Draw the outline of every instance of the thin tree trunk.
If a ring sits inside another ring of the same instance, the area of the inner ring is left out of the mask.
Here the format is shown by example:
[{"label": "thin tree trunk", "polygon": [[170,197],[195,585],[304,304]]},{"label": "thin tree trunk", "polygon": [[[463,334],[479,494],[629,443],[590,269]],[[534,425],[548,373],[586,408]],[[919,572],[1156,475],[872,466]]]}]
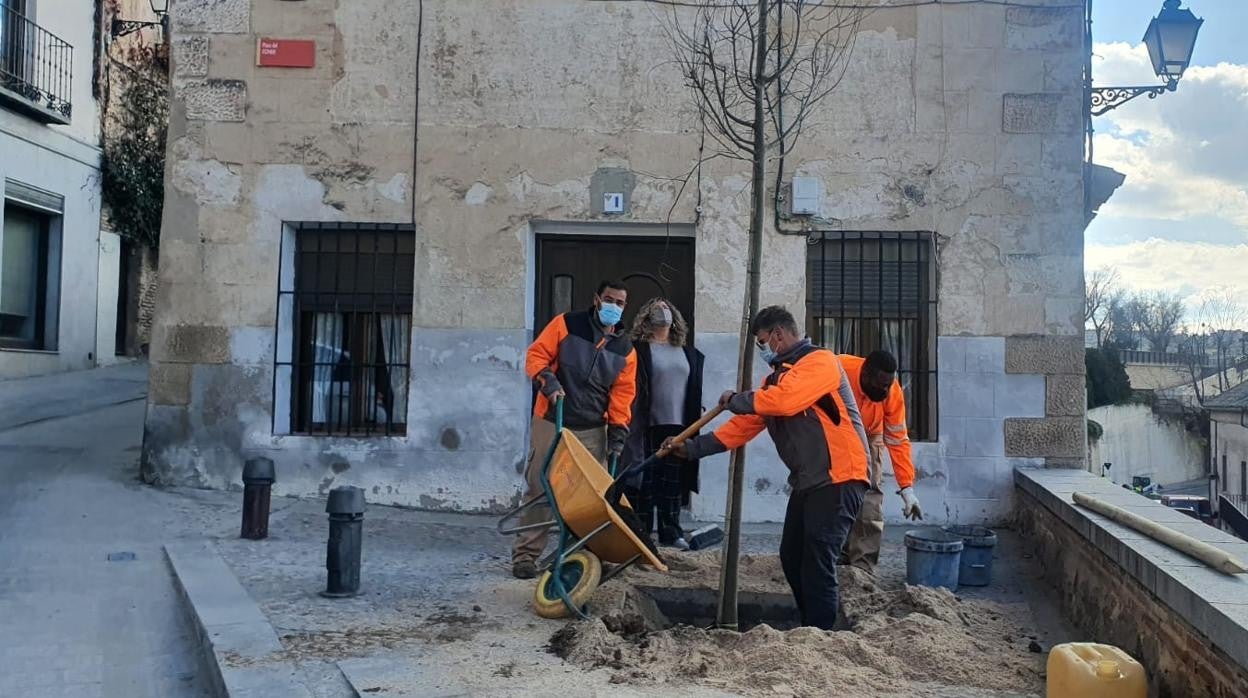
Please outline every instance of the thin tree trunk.
[{"label": "thin tree trunk", "polygon": [[[753,388],[754,338],[749,331],[750,323],[759,309],[761,247],[765,208],[765,94],[766,59],[768,44],[767,0],[758,0],[759,21],[755,48],[752,197],[747,264],[747,287],[742,319],[737,391],[744,392]],[[727,529],[721,571],[717,618],[718,627],[737,630],[738,568],[741,519],[746,458],[744,446],[734,450],[731,457],[726,518]]]}]

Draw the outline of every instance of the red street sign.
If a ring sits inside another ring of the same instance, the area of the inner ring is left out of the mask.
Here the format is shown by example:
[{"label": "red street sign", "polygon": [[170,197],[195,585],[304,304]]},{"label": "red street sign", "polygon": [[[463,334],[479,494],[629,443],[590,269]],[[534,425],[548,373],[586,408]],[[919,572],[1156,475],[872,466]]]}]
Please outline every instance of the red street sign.
[{"label": "red street sign", "polygon": [[315,66],[315,42],[311,40],[303,40],[260,38],[258,43],[257,56],[257,65],[261,67],[287,67],[310,68]]}]

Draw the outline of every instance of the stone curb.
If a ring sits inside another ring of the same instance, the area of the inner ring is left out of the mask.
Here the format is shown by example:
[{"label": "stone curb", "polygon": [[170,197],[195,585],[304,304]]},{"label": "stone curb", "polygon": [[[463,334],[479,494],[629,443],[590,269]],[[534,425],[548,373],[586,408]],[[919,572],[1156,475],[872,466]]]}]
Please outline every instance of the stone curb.
[{"label": "stone curb", "polygon": [[202,661],[208,681],[217,695],[232,698],[267,697],[274,696],[311,697],[310,692],[298,679],[294,665],[280,662],[265,662],[266,658],[281,651],[282,646],[273,627],[220,556],[206,543],[178,543],[164,546],[166,556],[198,637]]}]

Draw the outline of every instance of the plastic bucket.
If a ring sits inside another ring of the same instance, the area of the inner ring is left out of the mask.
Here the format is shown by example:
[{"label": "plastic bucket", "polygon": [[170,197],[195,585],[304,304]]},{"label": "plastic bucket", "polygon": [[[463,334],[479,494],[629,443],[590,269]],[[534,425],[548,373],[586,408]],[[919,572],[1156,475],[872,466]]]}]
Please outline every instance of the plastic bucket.
[{"label": "plastic bucket", "polygon": [[907,584],[934,587],[943,587],[953,590],[957,588],[959,576],[959,567],[964,545],[962,537],[936,528],[911,530],[906,532],[904,540],[907,551]]},{"label": "plastic bucket", "polygon": [[960,562],[959,584],[966,586],[986,586],[990,584],[994,551],[997,540],[996,534],[986,527],[970,525],[953,525],[943,527],[944,531],[961,537],[964,544]]}]

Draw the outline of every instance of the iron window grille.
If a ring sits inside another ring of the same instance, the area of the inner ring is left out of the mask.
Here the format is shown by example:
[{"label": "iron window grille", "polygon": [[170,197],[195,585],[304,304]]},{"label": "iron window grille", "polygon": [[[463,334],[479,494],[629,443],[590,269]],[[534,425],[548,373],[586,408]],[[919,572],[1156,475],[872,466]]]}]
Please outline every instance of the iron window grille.
[{"label": "iron window grille", "polygon": [[73,49],[70,44],[39,26],[29,18],[26,0],[0,0],[0,96],[16,97],[12,104],[43,121],[68,124],[72,113],[71,102]]},{"label": "iron window grille", "polygon": [[289,361],[276,360],[277,372],[290,376],[290,433],[335,436],[396,436],[406,434],[411,326],[414,290],[414,231],[412,225],[390,224],[307,223],[294,225],[293,279],[278,283],[279,328],[291,327]]},{"label": "iron window grille", "polygon": [[909,434],[913,440],[933,440],[936,434],[936,274],[931,234],[923,232],[826,232],[816,232],[809,237],[807,279],[807,326],[814,341],[839,353],[862,356],[881,348],[891,352],[898,360],[898,377],[905,395]]}]

